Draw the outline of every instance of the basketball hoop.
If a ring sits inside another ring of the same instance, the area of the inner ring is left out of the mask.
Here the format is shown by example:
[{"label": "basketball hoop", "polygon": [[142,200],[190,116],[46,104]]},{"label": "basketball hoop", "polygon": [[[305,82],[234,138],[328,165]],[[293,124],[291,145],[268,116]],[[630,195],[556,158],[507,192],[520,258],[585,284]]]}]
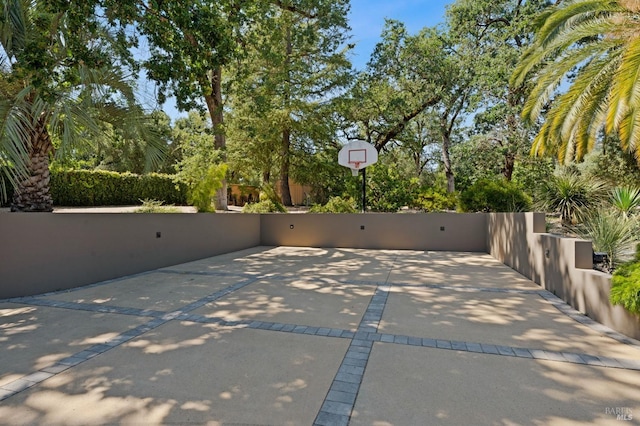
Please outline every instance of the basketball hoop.
[{"label": "basketball hoop", "polygon": [[358,172],[362,166],[366,167],[367,159],[367,153],[366,149],[357,148],[359,149],[348,149],[348,165],[352,171],[352,176],[358,176]]},{"label": "basketball hoop", "polygon": [[360,161],[350,161],[349,164],[351,169],[352,175],[353,176],[358,176],[360,168],[360,165],[363,163]]},{"label": "basketball hoop", "polygon": [[350,168],[353,176],[358,176],[359,170],[363,169],[377,161],[378,154],[374,146],[368,143],[361,141],[354,141],[346,145],[339,151],[338,162],[345,167]]},{"label": "basketball hoop", "polygon": [[352,176],[357,177],[361,168],[363,170],[362,177],[362,213],[366,212],[366,167],[377,162],[378,158],[378,153],[376,149],[372,144],[362,141],[353,141],[342,147],[338,154],[338,163],[343,166],[348,168],[352,171]]}]

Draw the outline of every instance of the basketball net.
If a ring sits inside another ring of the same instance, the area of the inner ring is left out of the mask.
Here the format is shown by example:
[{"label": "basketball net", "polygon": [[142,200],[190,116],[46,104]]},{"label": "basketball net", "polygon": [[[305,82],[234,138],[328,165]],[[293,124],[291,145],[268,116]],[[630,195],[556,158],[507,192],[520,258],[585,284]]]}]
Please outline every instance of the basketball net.
[{"label": "basketball net", "polygon": [[352,162],[354,163],[350,163],[355,167],[351,168],[352,176],[358,176],[359,172],[359,167],[361,163],[359,162]]}]

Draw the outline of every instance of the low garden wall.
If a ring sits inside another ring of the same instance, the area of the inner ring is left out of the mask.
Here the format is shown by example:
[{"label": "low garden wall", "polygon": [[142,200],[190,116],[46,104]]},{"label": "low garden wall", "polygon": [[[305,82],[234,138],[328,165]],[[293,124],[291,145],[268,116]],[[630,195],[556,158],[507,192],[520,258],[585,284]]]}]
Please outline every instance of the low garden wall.
[{"label": "low garden wall", "polygon": [[256,246],[260,244],[260,218],[255,215],[223,214],[175,214],[61,213],[57,214],[39,213],[0,213],[0,233],[2,240],[0,247],[0,299],[42,293],[79,286]]},{"label": "low garden wall", "polygon": [[261,214],[261,245],[277,246],[281,245],[292,246],[331,247],[381,249],[395,249],[486,252],[487,228],[486,221],[487,215],[481,214],[433,213],[419,214],[369,213],[359,214]]},{"label": "low garden wall", "polygon": [[256,246],[295,246],[483,252],[489,254],[560,297],[580,312],[626,335],[640,339],[640,319],[622,308],[609,303],[610,276],[592,269],[592,249],[589,241],[561,237],[545,233],[544,214],[532,213],[502,214],[468,214],[446,213],[414,214],[211,214],[119,214],[115,213],[33,214],[0,213],[0,299],[37,294],[79,286]]},{"label": "low garden wall", "polygon": [[592,269],[592,245],[590,241],[563,237],[546,233],[545,224],[545,217],[543,213],[491,213],[487,219],[487,251],[494,257],[561,298],[575,309],[595,320],[621,333],[640,340],[640,318],[630,313],[620,306],[613,306],[609,301],[609,293],[611,286],[611,276]]}]

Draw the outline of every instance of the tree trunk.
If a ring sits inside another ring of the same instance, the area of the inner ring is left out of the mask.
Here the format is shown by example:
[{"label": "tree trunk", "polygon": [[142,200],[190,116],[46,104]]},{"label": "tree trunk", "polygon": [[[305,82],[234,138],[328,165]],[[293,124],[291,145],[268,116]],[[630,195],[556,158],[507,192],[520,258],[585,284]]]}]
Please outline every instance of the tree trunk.
[{"label": "tree trunk", "polygon": [[443,140],[442,149],[442,154],[444,169],[447,181],[447,192],[451,193],[455,192],[455,180],[450,158],[449,147],[450,149],[450,136],[447,131],[442,131],[442,142]]},{"label": "tree trunk", "polygon": [[[215,148],[222,151],[222,160],[226,162],[226,142],[223,125],[224,123],[223,111],[222,88],[221,82],[222,78],[222,69],[219,67],[212,71],[211,84],[211,94],[205,95],[205,99],[213,125],[215,142]],[[222,182],[222,187],[216,193],[214,204],[216,210],[228,210],[227,199],[227,183],[225,178]]]},{"label": "tree trunk", "polygon": [[280,186],[281,200],[284,206],[293,206],[290,190],[289,183],[290,155],[290,130],[286,127],[283,131],[281,147],[281,161]]},{"label": "tree trunk", "polygon": [[53,150],[53,146],[47,130],[45,118],[41,117],[35,124],[35,128],[29,135],[30,139],[27,143],[27,150],[29,157],[29,162],[27,166],[29,177],[19,182],[15,190],[12,201],[11,208],[11,212],[49,212],[53,211],[53,202],[50,191],[49,155]]},{"label": "tree trunk", "polygon": [[[519,141],[520,138],[518,129],[520,120],[516,114],[509,114],[506,121],[507,129],[507,135],[506,140],[507,148],[504,154],[504,159],[502,173],[508,181],[511,181],[515,167],[515,163],[518,151]],[[520,104],[520,100],[524,97],[524,87],[520,86],[519,88],[510,88],[507,101],[510,110],[516,110]]]},{"label": "tree trunk", "polygon": [[[293,206],[289,184],[290,158],[291,134],[289,123],[286,123],[282,132],[281,148],[280,189],[281,200],[284,206]],[[289,112],[290,104],[290,64],[293,48],[291,38],[291,30],[288,26],[286,34],[286,58],[285,56],[286,77],[284,99],[284,109]]]},{"label": "tree trunk", "polygon": [[504,163],[502,171],[503,174],[508,181],[511,181],[515,166],[515,154],[511,153],[507,153],[506,155],[505,153]]}]

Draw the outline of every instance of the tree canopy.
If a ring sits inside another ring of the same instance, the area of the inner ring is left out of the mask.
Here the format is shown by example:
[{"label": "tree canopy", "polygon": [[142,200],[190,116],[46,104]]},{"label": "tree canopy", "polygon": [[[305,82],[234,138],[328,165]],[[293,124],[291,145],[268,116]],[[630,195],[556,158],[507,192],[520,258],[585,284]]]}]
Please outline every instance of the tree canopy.
[{"label": "tree canopy", "polygon": [[[293,204],[289,181],[312,186],[306,192],[319,203],[338,196],[357,200],[360,191],[353,178],[335,160],[342,145],[354,139],[369,142],[381,153],[380,162],[368,174],[375,210],[393,210],[406,205],[449,209],[457,194],[470,188],[495,188],[489,181],[511,180],[529,195],[554,162],[531,160],[527,154],[555,154],[563,163],[590,161],[613,168],[615,155],[638,165],[638,106],[637,1],[573,0],[552,3],[546,0],[453,0],[442,24],[412,32],[400,21],[388,20],[364,70],[352,70],[349,58],[353,45],[350,37],[348,0],[274,0],[259,2],[246,0],[142,2],[138,0],[102,0],[63,3],[46,0],[3,0],[0,18],[0,130],[0,170],[14,190],[15,210],[50,210],[52,201],[47,192],[49,162],[56,151],[57,165],[139,172],[153,169],[176,173],[176,179],[190,186],[192,198],[208,211],[211,189],[219,188],[213,198],[215,208],[226,209],[226,182],[259,186],[286,205]],[[172,122],[159,112],[144,111],[136,101],[135,79],[142,76],[155,82],[160,105],[170,96],[189,117]],[[584,157],[597,146],[603,156]],[[163,151],[170,153],[162,164],[157,161]],[[618,141],[622,151],[611,149],[611,141]]]},{"label": "tree canopy", "polygon": [[[119,54],[122,50],[114,35],[96,13],[92,4],[73,2],[62,4],[58,2],[17,0],[13,1],[4,0],[0,5],[0,43],[2,47],[0,58],[0,90],[3,96],[0,100],[0,168],[15,187],[12,210],[51,211],[52,201],[49,191],[49,158],[54,150],[52,135],[60,140],[56,151],[63,155],[82,140],[81,135],[102,133],[101,122],[121,127],[124,136],[152,140],[155,132],[145,122],[145,116],[136,102],[130,71],[125,64],[130,56]],[[159,158],[160,145],[151,143],[151,161]]]},{"label": "tree canopy", "polygon": [[[640,81],[638,77],[640,68],[640,36],[637,29],[640,6],[637,1],[583,0],[564,1],[541,14],[536,23],[536,38],[532,46],[527,50],[511,80],[515,84],[521,84],[525,79],[533,77],[535,84],[526,102],[522,113],[525,118],[533,121],[545,116],[541,129],[533,141],[532,152],[536,154],[554,154],[562,162],[567,163],[580,160],[595,147],[601,132],[618,136],[623,149],[640,155]],[[562,84],[568,84],[568,90],[562,90]]]}]

